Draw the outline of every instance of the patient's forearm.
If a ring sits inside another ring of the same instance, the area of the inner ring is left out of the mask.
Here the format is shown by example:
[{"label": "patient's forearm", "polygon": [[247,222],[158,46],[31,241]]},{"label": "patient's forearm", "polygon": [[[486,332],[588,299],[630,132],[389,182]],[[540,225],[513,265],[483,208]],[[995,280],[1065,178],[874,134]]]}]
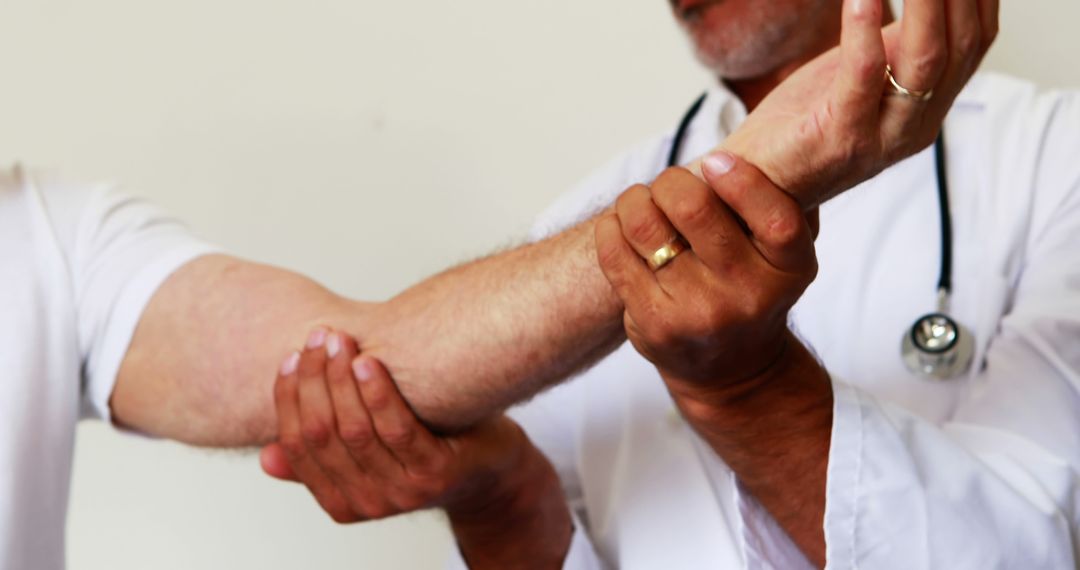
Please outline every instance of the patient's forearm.
[{"label": "patient's forearm", "polygon": [[196,259],[169,278],[147,306],[121,368],[111,403],[116,421],[144,433],[207,446],[244,446],[272,441],[276,429],[271,388],[278,365],[287,353],[302,345],[309,330],[321,324],[347,331],[358,339],[364,351],[383,360],[418,414],[435,427],[451,430],[465,426],[530,395],[604,355],[622,341],[621,307],[596,264],[591,222],[554,237],[464,265],[434,277],[379,305],[350,301],[293,272],[218,255]]},{"label": "patient's forearm", "polygon": [[482,259],[433,277],[374,309],[357,332],[362,350],[383,361],[418,414],[434,427],[445,429],[461,428],[525,398],[607,354],[624,340],[621,304],[601,272],[595,258],[593,227],[591,220],[547,240]]}]

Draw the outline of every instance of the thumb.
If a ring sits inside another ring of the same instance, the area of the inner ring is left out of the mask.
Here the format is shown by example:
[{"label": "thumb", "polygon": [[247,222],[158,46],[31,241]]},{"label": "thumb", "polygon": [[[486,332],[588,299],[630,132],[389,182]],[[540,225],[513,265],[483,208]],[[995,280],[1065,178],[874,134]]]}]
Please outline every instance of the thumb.
[{"label": "thumb", "polygon": [[702,162],[704,178],[719,198],[741,219],[752,238],[756,248],[768,262],[776,268],[786,272],[799,272],[817,265],[814,253],[814,232],[798,201],[772,183],[763,173],[751,164],[726,151],[716,151],[706,156]]}]

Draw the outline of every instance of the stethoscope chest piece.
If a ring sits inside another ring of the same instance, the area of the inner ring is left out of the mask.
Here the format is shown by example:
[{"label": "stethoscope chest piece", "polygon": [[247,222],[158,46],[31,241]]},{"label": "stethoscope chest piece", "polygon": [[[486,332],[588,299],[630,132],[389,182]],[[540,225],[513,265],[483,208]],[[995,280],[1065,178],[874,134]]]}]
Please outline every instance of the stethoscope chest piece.
[{"label": "stethoscope chest piece", "polygon": [[974,335],[948,316],[952,286],[952,227],[946,170],[944,134],[940,133],[935,146],[935,160],[941,229],[941,265],[938,284],[938,311],[919,318],[903,336],[901,350],[902,359],[908,370],[917,375],[938,380],[948,380],[962,375],[972,364],[975,350]]},{"label": "stethoscope chest piece", "polygon": [[944,313],[933,313],[920,317],[903,338],[902,345],[902,358],[907,368],[912,372],[920,376],[942,380],[954,378],[962,374],[970,367],[974,354],[974,344],[973,335]]}]

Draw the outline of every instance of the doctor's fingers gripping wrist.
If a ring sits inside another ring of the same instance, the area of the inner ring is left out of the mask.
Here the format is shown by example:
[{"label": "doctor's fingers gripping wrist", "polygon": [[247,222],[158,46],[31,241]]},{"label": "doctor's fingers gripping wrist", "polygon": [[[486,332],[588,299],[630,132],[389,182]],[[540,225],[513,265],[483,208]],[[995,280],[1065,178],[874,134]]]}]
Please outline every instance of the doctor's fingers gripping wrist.
[{"label": "doctor's fingers gripping wrist", "polygon": [[[680,263],[680,271],[657,271],[656,276],[660,286],[675,296],[685,294],[679,289],[681,284],[687,284],[686,265],[699,265],[693,261],[699,261],[702,271],[722,272],[738,265],[746,257],[752,254],[752,245],[745,238],[744,230],[734,213],[718,197],[708,185],[683,168],[668,168],[654,181],[650,190],[656,210],[655,216],[668,220],[691,247],[691,254],[685,254],[682,262],[677,259],[671,263]],[[625,235],[630,236],[627,216],[619,216]]]},{"label": "doctor's fingers gripping wrist", "polygon": [[818,231],[819,220],[817,208],[804,213],[797,201],[778,187],[753,165],[726,151],[718,151],[706,156],[702,162],[703,176],[715,194],[744,224],[752,245],[759,255],[777,270],[789,274],[798,282],[810,283],[817,275],[818,266],[814,244]]},{"label": "doctor's fingers gripping wrist", "polygon": [[[772,228],[775,223],[757,218],[778,211],[792,212],[799,218],[798,231],[785,237],[787,245],[771,236],[765,238],[769,245],[755,246],[755,238],[743,232],[714,191],[689,173],[673,172],[658,179],[653,188],[655,204],[694,248],[653,273],[631,246],[621,217],[610,215],[599,220],[596,229],[598,258],[602,269],[626,307],[624,319],[628,336],[636,348],[667,376],[716,386],[755,375],[771,363],[783,345],[787,311],[813,278],[816,262],[797,258],[812,254],[812,236],[798,206],[791,207],[794,201],[774,188],[774,194],[787,201],[785,208],[769,207],[768,200],[738,200],[739,214],[748,217],[747,227]],[[718,231],[700,222],[706,219],[726,228]],[[699,243],[703,249],[711,248],[716,254],[698,254]],[[708,208],[705,215],[689,207]]]},{"label": "doctor's fingers gripping wrist", "polygon": [[626,230],[626,240],[642,259],[648,259],[663,247],[676,242],[680,235],[670,222],[654,204],[652,194],[647,186],[639,184],[629,188],[616,199],[614,212]]}]

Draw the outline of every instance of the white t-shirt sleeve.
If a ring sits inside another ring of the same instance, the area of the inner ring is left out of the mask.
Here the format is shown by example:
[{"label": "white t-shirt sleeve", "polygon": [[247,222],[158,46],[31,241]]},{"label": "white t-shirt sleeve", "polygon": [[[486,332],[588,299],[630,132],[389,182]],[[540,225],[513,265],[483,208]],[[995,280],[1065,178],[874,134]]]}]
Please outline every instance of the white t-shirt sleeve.
[{"label": "white t-shirt sleeve", "polygon": [[[80,356],[82,360],[82,416],[110,420],[109,401],[119,369],[144,309],[155,292],[170,275],[187,262],[199,256],[216,251],[213,247],[193,237],[185,226],[153,205],[115,190],[111,185],[94,187],[78,211],[67,240],[60,239],[67,251],[74,293]],[[59,201],[56,196],[49,196],[50,190],[43,189],[47,201]],[[72,191],[61,188],[58,192]]]}]

